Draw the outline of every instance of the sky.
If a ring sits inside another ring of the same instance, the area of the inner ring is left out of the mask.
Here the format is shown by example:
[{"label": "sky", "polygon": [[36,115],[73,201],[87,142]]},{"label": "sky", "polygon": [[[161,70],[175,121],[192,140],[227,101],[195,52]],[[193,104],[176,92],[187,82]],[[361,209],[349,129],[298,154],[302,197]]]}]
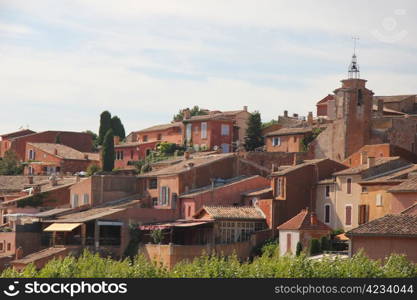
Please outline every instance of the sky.
[{"label": "sky", "polygon": [[212,110],[237,110],[247,105],[250,111],[259,111],[264,122],[283,114],[284,110],[302,115],[315,110],[315,103],[340,86],[340,80],[345,79],[353,50],[353,36],[358,36],[357,53],[362,78],[369,80],[367,86],[377,95],[417,94],[417,1],[408,1],[260,0],[155,0],[149,1],[133,0],[0,0],[0,134],[27,128],[37,131],[47,130],[98,131],[100,112],[107,110],[121,118],[127,132],[170,121],[180,109],[196,105]]}]

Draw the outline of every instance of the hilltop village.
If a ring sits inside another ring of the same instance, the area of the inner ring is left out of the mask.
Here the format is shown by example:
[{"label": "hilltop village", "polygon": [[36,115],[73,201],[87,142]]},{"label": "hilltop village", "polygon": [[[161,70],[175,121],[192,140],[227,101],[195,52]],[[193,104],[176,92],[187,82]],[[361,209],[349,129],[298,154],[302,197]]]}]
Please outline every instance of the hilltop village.
[{"label": "hilltop village", "polygon": [[0,269],[10,266],[20,269],[31,263],[40,268],[53,258],[75,255],[86,249],[117,258],[139,253],[170,268],[180,261],[208,253],[236,254],[242,261],[251,256],[254,249],[269,240],[278,239],[280,255],[294,255],[313,246],[312,240],[320,240],[322,249],[351,256],[362,249],[370,258],[383,258],[392,253],[404,253],[410,261],[417,261],[417,95],[396,95],[380,96],[366,87],[366,80],[359,78],[359,70],[354,55],[347,79],[341,80],[341,85],[317,101],[316,110],[305,116],[284,112],[255,136],[263,145],[247,149],[253,114],[246,105],[234,111],[200,110],[198,114],[189,109],[182,110],[180,116],[173,121],[134,131],[125,136],[113,134],[94,147],[91,133],[56,131],[35,132],[27,129],[1,135],[0,156],[5,163],[12,155],[23,167],[21,175],[0,175]]}]

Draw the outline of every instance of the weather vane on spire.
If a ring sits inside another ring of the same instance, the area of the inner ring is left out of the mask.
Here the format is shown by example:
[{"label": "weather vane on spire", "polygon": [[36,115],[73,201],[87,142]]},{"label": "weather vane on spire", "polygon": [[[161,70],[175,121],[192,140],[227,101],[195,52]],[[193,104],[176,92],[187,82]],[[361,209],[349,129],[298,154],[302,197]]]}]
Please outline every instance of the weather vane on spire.
[{"label": "weather vane on spire", "polygon": [[354,47],[353,51],[352,60],[349,66],[348,75],[349,79],[356,79],[360,78],[360,76],[359,65],[357,64],[356,49],[356,44],[358,39],[359,41],[359,37],[356,36],[352,37],[352,38],[354,42]]}]

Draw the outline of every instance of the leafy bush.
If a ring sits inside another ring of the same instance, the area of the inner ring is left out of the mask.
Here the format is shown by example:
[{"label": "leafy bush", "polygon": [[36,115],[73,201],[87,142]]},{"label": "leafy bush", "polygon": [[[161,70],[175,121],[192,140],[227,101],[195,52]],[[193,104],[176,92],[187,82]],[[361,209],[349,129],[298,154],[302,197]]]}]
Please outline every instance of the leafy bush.
[{"label": "leafy bush", "polygon": [[320,239],[321,250],[323,251],[327,251],[330,250],[330,243],[328,238],[326,237],[328,236],[322,236]]},{"label": "leafy bush", "polygon": [[318,239],[314,239],[314,238],[310,240],[309,251],[310,255],[315,255],[321,253],[321,248],[320,241]]},{"label": "leafy bush", "polygon": [[88,166],[87,171],[87,175],[90,176],[91,176],[101,171],[101,169],[99,165],[97,164],[92,164]]},{"label": "leafy bush", "polygon": [[270,257],[277,256],[279,252],[279,246],[278,239],[270,239],[266,241],[261,248],[261,255],[264,256]]},{"label": "leafy bush", "polygon": [[300,256],[301,253],[303,249],[303,247],[301,243],[302,242],[297,242],[296,249],[296,256]]},{"label": "leafy bush", "polygon": [[162,243],[162,242],[164,238],[163,231],[159,229],[158,229],[151,231],[151,237],[154,243],[154,244],[158,244]]}]

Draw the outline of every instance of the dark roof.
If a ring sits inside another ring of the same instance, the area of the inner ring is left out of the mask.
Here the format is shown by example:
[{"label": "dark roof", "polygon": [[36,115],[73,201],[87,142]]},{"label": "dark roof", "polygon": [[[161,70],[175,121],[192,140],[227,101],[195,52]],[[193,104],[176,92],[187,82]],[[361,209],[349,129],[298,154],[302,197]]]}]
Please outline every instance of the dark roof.
[{"label": "dark roof", "polygon": [[351,230],[346,233],[347,236],[409,236],[413,236],[417,237],[417,215],[414,215],[405,213],[401,213],[396,215],[390,214],[380,218],[371,221],[358,227]]},{"label": "dark roof", "polygon": [[173,123],[163,124],[152,126],[135,132],[137,133],[141,133],[157,131],[164,130],[175,127],[180,127],[182,123],[183,122],[171,122]]},{"label": "dark roof", "polygon": [[23,129],[21,130],[1,135],[0,136],[1,137],[4,139],[8,139],[17,137],[24,136],[30,134],[37,133],[33,131],[28,129]]},{"label": "dark roof", "polygon": [[175,164],[153,171],[143,174],[139,175],[139,177],[150,177],[168,175],[174,175],[178,174],[203,166],[207,165],[216,161],[222,160],[228,158],[235,156],[233,153],[227,153],[225,154],[219,154],[203,156],[194,156],[187,160],[182,159],[181,161]]},{"label": "dark roof", "polygon": [[340,171],[334,173],[333,175],[348,175],[361,174],[361,173],[370,169],[374,169],[379,166],[389,162],[396,161],[401,161],[407,163],[398,157],[378,157],[380,158],[375,158],[375,165],[369,168],[367,164],[358,165],[358,166],[350,168]]},{"label": "dark roof", "polygon": [[393,96],[374,96],[374,99],[378,99],[377,100],[381,99],[386,103],[396,102],[400,102],[404,100],[408,99],[411,97],[415,98],[417,96],[415,95],[395,95]]},{"label": "dark roof", "polygon": [[258,208],[250,206],[204,206],[193,216],[195,217],[201,214],[202,211],[205,211],[212,219],[219,220],[235,219],[244,220],[265,220],[265,217],[262,211]]},{"label": "dark roof", "polygon": [[310,127],[295,127],[293,128],[282,128],[278,130],[267,133],[265,136],[280,136],[287,135],[304,134],[312,132],[312,128]]},{"label": "dark roof", "polygon": [[304,208],[301,212],[289,220],[277,227],[280,230],[326,230],[331,231],[331,228],[320,221],[320,220],[316,219],[316,224],[312,224],[311,220],[312,212]]}]

